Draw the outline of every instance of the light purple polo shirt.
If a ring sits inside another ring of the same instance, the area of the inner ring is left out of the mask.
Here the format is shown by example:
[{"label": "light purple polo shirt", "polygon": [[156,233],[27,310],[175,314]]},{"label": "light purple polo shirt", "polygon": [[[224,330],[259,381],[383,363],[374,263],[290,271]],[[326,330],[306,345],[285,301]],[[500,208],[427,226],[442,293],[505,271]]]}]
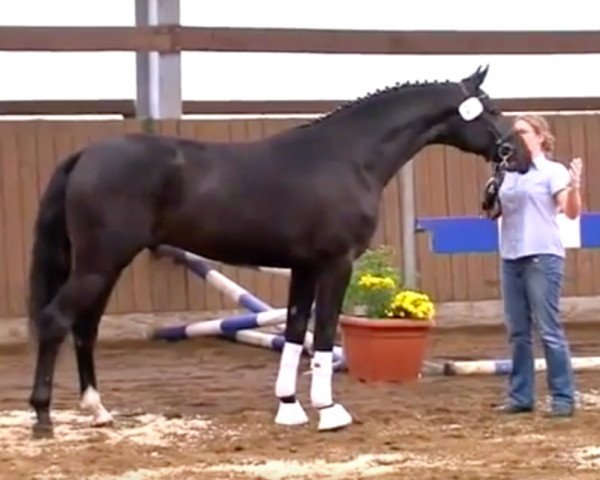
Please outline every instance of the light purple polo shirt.
[{"label": "light purple polo shirt", "polygon": [[570,176],[566,166],[556,161],[549,160],[543,155],[533,158],[533,164],[527,173],[523,174],[516,172],[506,172],[499,194],[502,212],[500,223],[500,256],[504,259],[513,259],[525,256],[539,254],[553,254],[565,257],[565,249],[561,240],[557,218],[558,212],[553,195],[568,186],[570,182]]}]

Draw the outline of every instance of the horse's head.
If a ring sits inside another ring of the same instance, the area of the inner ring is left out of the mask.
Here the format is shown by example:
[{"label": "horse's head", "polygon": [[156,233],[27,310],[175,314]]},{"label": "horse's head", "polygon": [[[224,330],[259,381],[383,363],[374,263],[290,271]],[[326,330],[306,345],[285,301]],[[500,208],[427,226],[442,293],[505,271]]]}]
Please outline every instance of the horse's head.
[{"label": "horse's head", "polygon": [[453,101],[456,106],[444,127],[445,138],[446,142],[462,150],[482,155],[497,166],[504,170],[524,173],[528,170],[530,163],[530,154],[519,134],[513,130],[511,121],[502,114],[485,92],[480,88],[487,74],[488,67],[483,69],[479,68],[474,73],[457,84],[450,84],[454,87],[452,91]]}]

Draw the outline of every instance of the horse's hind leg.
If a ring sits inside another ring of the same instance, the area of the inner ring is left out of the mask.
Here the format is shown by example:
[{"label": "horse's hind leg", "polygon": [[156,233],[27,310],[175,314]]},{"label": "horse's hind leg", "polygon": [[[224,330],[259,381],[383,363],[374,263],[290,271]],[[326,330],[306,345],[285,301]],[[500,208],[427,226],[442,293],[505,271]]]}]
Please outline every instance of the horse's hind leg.
[{"label": "horse's hind leg", "polygon": [[50,416],[50,406],[56,359],[61,345],[79,315],[91,308],[97,302],[99,297],[105,290],[110,281],[110,277],[99,273],[74,270],[52,301],[40,314],[39,318],[35,319],[39,327],[38,352],[33,389],[30,399],[30,403],[35,410],[38,422],[34,425],[34,435],[46,436],[52,433],[52,424]]},{"label": "horse's hind leg", "polygon": [[[138,238],[110,232],[99,238],[92,236],[80,239],[79,247],[74,249],[73,258],[74,267],[65,283],[51,302],[35,320],[38,325],[39,337],[39,344],[35,378],[30,403],[36,412],[37,422],[34,426],[34,434],[47,434],[52,432],[52,424],[50,416],[50,406],[56,357],[60,346],[67,334],[71,331],[75,334],[76,352],[81,383],[84,395],[90,386],[94,385],[96,380],[93,365],[93,349],[99,321],[111,291],[120,273],[144,247],[145,243],[144,235],[140,234]],[[94,398],[83,397],[85,407],[95,405],[98,412],[98,403],[94,404]]]},{"label": "horse's hind leg", "polygon": [[69,330],[66,320],[57,314],[54,306],[50,304],[40,315],[36,321],[39,326],[37,360],[34,377],[34,384],[29,401],[30,405],[35,409],[37,420],[33,428],[33,436],[38,437],[52,436],[52,425],[49,410],[56,359],[60,348]]},{"label": "horse's hind leg", "polygon": [[302,269],[296,268],[292,270],[289,294],[287,320],[285,334],[285,343],[281,352],[280,363],[275,389],[275,393],[279,400],[279,408],[275,419],[276,423],[284,425],[296,425],[306,423],[308,419],[302,407],[296,398],[296,388],[298,369],[315,292],[316,279],[315,272],[309,269]]},{"label": "horse's hind leg", "polygon": [[115,276],[107,285],[97,302],[86,312],[77,318],[72,329],[79,377],[81,401],[80,407],[92,413],[92,426],[101,426],[111,424],[113,419],[111,415],[102,404],[97,384],[94,362],[94,349],[97,337],[99,324],[117,277]]},{"label": "horse's hind leg", "polygon": [[314,347],[315,351],[312,362],[311,397],[312,406],[319,409],[319,430],[332,430],[340,428],[352,423],[352,418],[342,405],[334,403],[332,391],[333,363],[333,349],[339,314],[352,270],[352,261],[345,257],[329,263],[323,270],[319,278],[315,317]]}]

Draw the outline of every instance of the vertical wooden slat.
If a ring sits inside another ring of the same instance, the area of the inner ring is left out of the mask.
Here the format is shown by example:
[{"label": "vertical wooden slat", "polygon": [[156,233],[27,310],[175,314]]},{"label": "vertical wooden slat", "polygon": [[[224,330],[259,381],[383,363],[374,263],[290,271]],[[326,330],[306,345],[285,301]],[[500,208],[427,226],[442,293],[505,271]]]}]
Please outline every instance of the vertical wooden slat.
[{"label": "vertical wooden slat", "polygon": [[[397,211],[397,220],[398,240],[396,247],[397,251],[397,265],[404,278],[404,267],[403,259],[404,239],[403,234],[404,222],[403,213],[402,182],[401,177],[398,173],[392,181],[394,183],[393,190],[396,195],[389,200],[395,203]],[[417,288],[419,288],[420,280],[420,274],[418,260],[419,256],[418,235],[415,240],[416,270],[416,276],[415,283]],[[414,184],[414,189],[415,203],[418,194],[416,193],[417,175],[417,171],[416,167],[417,157],[413,157],[412,162],[413,162]],[[416,222],[417,208],[415,205],[415,220]],[[412,234],[417,235],[417,233],[414,229]]]},{"label": "vertical wooden slat", "polygon": [[381,246],[385,243],[384,234],[384,223],[382,220],[385,216],[385,206],[383,202],[380,202],[378,207],[379,211],[378,216],[379,219],[377,225],[370,242],[370,248],[377,248]]},{"label": "vertical wooden slat", "polygon": [[[574,274],[574,290],[577,295],[591,295],[593,292],[593,271],[592,256],[590,250],[577,250],[571,251]],[[584,117],[580,115],[573,115],[568,121],[568,125],[570,133],[570,139],[571,149],[570,154],[567,160],[569,162],[575,157],[587,158],[588,154],[586,150]],[[587,207],[587,202],[586,195],[582,194],[583,212]],[[585,193],[586,184],[585,180],[586,176],[583,174],[582,187]]]},{"label": "vertical wooden slat", "polygon": [[4,159],[5,155],[4,148],[4,140],[7,136],[5,123],[0,123],[0,318],[9,316],[9,284],[10,267],[8,263],[9,254],[8,247],[8,238],[10,234],[8,227],[8,223],[5,219],[7,210],[9,206],[8,199],[4,192],[4,181],[3,179],[6,175],[8,181],[8,173],[4,169]]},{"label": "vertical wooden slat", "polygon": [[384,188],[378,207],[378,220],[375,231],[371,239],[370,244],[370,248],[377,248],[386,244],[387,239],[385,233],[386,224],[385,226],[386,211],[385,190]]},{"label": "vertical wooden slat", "polygon": [[[483,158],[473,155],[469,155],[462,152],[460,160],[461,178],[462,185],[457,185],[462,195],[462,200],[461,215],[468,215],[470,216],[479,214],[479,197],[478,192],[481,184],[478,183],[478,177],[477,172],[479,164],[484,162]],[[465,255],[467,278],[464,280],[467,287],[467,299],[480,300],[486,297],[486,285],[483,280],[484,278],[481,255],[479,254],[469,254]]]},{"label": "vertical wooden slat", "polygon": [[[27,278],[31,259],[31,250],[33,238],[33,230],[37,208],[38,189],[36,147],[35,137],[36,133],[35,124],[27,122],[16,129],[16,135],[19,153],[19,158],[14,159],[18,166],[20,175],[18,179],[21,185],[21,195],[20,202],[22,206],[21,213],[23,247],[25,278]],[[24,304],[28,294],[28,284],[25,282],[23,294],[23,300]]]},{"label": "vertical wooden slat", "polygon": [[[447,164],[445,154],[445,147],[441,147],[437,146],[430,150],[429,158],[433,160],[429,165],[430,184],[432,188],[427,194],[432,196],[432,214],[436,216],[449,216],[449,207],[447,199],[448,182],[447,181]],[[454,300],[457,298],[453,296],[452,273],[452,267],[451,256],[445,255],[438,255],[431,252],[436,261],[434,274],[436,278],[436,287],[438,301],[449,300]]]},{"label": "vertical wooden slat", "polygon": [[[477,167],[476,162],[484,161],[477,157],[462,152],[458,152],[459,156],[458,160],[460,172],[460,177],[454,185],[448,195],[456,195],[460,197],[460,210],[459,215],[472,215],[476,214],[477,197],[476,193],[477,185]],[[481,282],[481,263],[478,254],[471,254],[467,255],[463,255],[465,262],[465,276],[464,281],[467,292],[463,300],[472,299],[480,299],[483,295],[483,282]],[[449,212],[451,216],[455,216],[456,213]]]},{"label": "vertical wooden slat", "polygon": [[145,250],[139,253],[128,268],[132,272],[133,280],[133,291],[134,311],[148,313],[154,311],[151,280],[152,276],[152,261],[149,251]]},{"label": "vertical wooden slat", "polygon": [[[418,216],[448,216],[445,151],[442,146],[429,146],[419,154],[424,156],[421,161],[426,165],[421,174],[428,176],[426,189],[421,189],[417,198]],[[424,290],[428,277],[434,278],[431,282],[435,287],[427,289],[438,302],[453,299],[452,284],[451,280],[452,272],[450,257],[446,255],[438,255],[430,251],[429,246],[421,253],[430,258],[430,269],[422,269],[421,274]],[[427,211],[421,210],[420,205],[428,203],[429,207]]]},{"label": "vertical wooden slat", "polygon": [[[427,152],[422,152],[415,156],[414,160],[415,164],[415,180],[416,218],[429,216],[433,210],[432,204],[433,198],[428,194],[432,189],[428,170],[431,163],[427,155],[428,149]],[[417,269],[419,274],[418,279],[419,288],[429,293],[432,297],[437,299],[438,293],[436,290],[435,260],[430,252],[430,239],[428,233],[419,233],[417,236]]]},{"label": "vertical wooden slat", "polygon": [[[600,162],[597,161],[596,157],[600,151],[600,115],[585,115],[585,134],[587,155],[583,159],[584,175],[585,179],[582,186],[584,194],[587,200],[588,211],[596,212],[600,211],[600,189],[596,188],[597,179],[600,178]],[[591,250],[592,276],[591,282],[593,286],[592,291],[594,295],[600,294],[600,250]]]},{"label": "vertical wooden slat", "polygon": [[15,122],[6,124],[3,130],[2,144],[2,173],[4,208],[5,213],[4,226],[9,234],[6,238],[4,257],[8,268],[8,314],[14,316],[24,315],[24,306],[26,285],[25,258],[24,254],[25,246],[23,230],[24,207],[22,201],[19,167],[21,156],[17,139],[18,129],[23,127]]},{"label": "vertical wooden slat", "polygon": [[[26,266],[28,271],[30,264],[30,255],[34,234],[33,230],[39,207],[39,201],[46,189],[51,176],[55,169],[56,162],[54,146],[54,131],[52,123],[43,121],[33,121],[29,123],[33,129],[31,138],[26,140],[32,144],[35,151],[34,157],[36,171],[35,178],[37,183],[35,191],[30,190],[30,194],[35,196],[27,201],[33,203],[33,209],[30,213],[32,217],[29,229],[29,240],[27,240],[26,248],[29,252],[28,258]],[[26,288],[22,295],[27,296],[29,290]]]},{"label": "vertical wooden slat", "polygon": [[38,199],[41,198],[54,171],[56,162],[54,146],[54,130],[51,124],[48,122],[36,122],[36,130],[38,170]]},{"label": "vertical wooden slat", "polygon": [[401,269],[402,259],[402,231],[400,197],[401,197],[399,189],[400,175],[395,175],[390,181],[384,190],[382,197],[383,210],[379,222],[382,226],[383,234],[383,244],[391,247],[394,253],[394,264]]},{"label": "vertical wooden slat", "polygon": [[[447,216],[453,217],[454,216],[463,215],[463,203],[461,190],[464,185],[463,173],[461,167],[461,156],[458,150],[447,146],[444,150],[445,158],[447,187],[446,188],[446,194],[448,209]],[[453,298],[457,300],[466,300],[468,297],[467,277],[468,279],[467,266],[465,255],[451,255],[450,261],[451,265],[451,281],[453,289]]]}]

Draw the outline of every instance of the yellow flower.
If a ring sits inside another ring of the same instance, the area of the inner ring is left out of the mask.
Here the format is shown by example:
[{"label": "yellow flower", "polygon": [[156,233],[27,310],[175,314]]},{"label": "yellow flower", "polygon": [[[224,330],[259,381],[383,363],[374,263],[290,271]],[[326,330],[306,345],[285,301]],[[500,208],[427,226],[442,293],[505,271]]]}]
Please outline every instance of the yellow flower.
[{"label": "yellow flower", "polygon": [[394,296],[386,312],[389,317],[401,318],[430,319],[435,315],[435,309],[433,303],[427,295],[422,293],[409,290],[404,290]]},{"label": "yellow flower", "polygon": [[385,277],[375,276],[371,274],[366,274],[361,276],[358,282],[359,286],[369,289],[377,290],[382,289],[395,289],[396,285],[395,280],[389,277]]}]

